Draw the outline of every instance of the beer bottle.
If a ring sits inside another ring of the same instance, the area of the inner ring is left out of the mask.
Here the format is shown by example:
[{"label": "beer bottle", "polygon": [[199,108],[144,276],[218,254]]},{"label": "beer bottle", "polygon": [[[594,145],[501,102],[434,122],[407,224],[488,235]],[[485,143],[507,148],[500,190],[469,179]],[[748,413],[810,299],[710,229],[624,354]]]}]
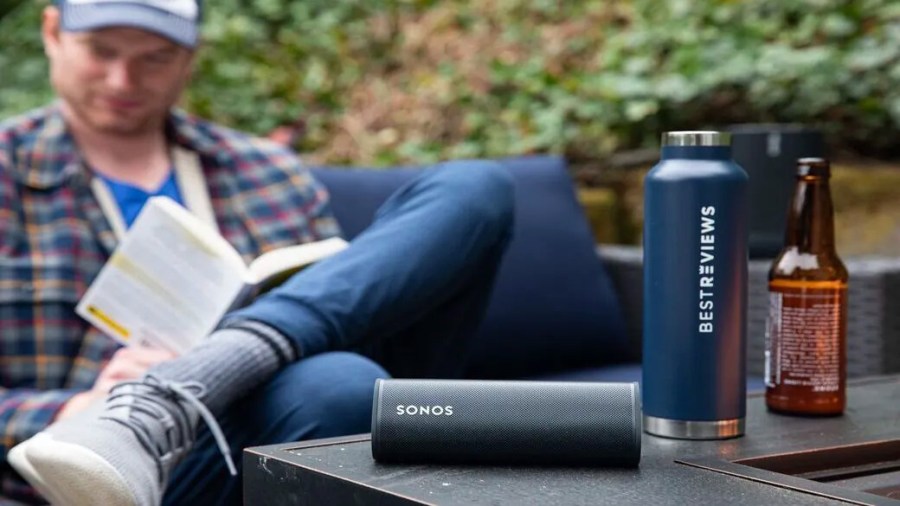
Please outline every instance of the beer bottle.
[{"label": "beer bottle", "polygon": [[788,214],[784,247],[774,261],[769,273],[769,314],[766,335],[765,371],[767,407],[771,410],[786,413],[810,415],[840,415],[845,407],[847,290],[848,272],[836,252],[834,236],[833,208],[829,185],[830,169],[828,161],[821,158],[803,158],[798,160],[795,189]]}]

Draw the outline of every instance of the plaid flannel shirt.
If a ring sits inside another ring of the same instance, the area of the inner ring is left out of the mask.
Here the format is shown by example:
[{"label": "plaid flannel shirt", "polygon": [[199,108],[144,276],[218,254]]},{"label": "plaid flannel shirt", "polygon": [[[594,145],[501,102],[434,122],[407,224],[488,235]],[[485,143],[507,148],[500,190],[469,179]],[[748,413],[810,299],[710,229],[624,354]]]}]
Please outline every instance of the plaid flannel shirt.
[{"label": "plaid flannel shirt", "polygon": [[[91,177],[65,125],[57,104],[0,123],[0,415],[1,495],[28,499],[29,493],[6,463],[6,450],[48,426],[62,405],[75,394],[89,389],[118,345],[76,315],[74,307],[115,247],[117,239],[88,186]],[[217,222],[224,237],[248,260],[270,249],[335,236],[340,232],[329,208],[327,192],[302,168],[297,156],[274,143],[249,136],[172,111],[166,126],[170,141],[199,154]]]}]

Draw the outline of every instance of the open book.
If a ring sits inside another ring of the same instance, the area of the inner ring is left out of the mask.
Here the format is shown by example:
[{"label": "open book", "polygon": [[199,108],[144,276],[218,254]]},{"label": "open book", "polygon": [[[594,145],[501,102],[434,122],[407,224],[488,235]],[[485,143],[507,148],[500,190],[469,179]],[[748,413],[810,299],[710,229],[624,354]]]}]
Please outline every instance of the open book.
[{"label": "open book", "polygon": [[303,267],[343,250],[349,244],[341,238],[335,238],[278,249],[262,254],[247,266],[237,251],[213,228],[167,197],[152,197],[146,204],[121,243],[95,279],[76,308],[78,314],[110,336],[126,344],[138,343],[165,348],[177,353],[187,350],[210,333],[228,310],[245,304],[255,295],[280,283]]}]

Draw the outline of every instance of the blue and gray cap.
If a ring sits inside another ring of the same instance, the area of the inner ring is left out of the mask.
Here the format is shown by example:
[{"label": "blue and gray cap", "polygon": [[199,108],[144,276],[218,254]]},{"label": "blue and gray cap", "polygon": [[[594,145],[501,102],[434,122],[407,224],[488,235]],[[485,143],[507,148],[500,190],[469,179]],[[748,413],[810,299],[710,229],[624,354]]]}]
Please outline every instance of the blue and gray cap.
[{"label": "blue and gray cap", "polygon": [[188,48],[197,47],[202,10],[202,0],[56,0],[61,13],[62,30],[76,32],[112,27],[130,27],[142,29],[158,34]]}]

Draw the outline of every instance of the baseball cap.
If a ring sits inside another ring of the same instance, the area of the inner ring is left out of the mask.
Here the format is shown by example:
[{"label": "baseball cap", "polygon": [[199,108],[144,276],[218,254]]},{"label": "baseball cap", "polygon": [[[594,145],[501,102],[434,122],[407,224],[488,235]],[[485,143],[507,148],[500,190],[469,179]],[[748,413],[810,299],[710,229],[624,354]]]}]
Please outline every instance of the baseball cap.
[{"label": "baseball cap", "polygon": [[75,32],[92,30],[110,27],[130,27],[142,29],[158,34],[188,48],[197,47],[202,10],[202,0],[56,0],[61,14],[61,25],[63,30]]}]

